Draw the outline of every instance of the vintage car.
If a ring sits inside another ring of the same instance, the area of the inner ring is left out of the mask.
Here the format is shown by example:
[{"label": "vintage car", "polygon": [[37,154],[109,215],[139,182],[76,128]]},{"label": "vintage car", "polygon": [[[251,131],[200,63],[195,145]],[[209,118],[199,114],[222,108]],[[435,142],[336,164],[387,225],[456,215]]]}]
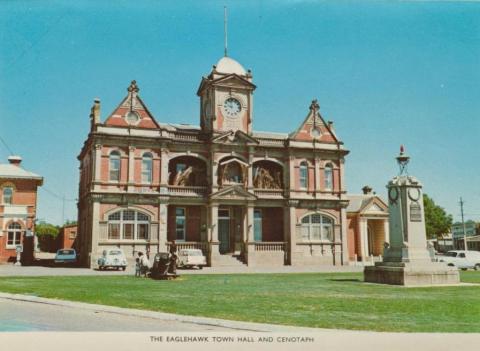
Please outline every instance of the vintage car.
[{"label": "vintage car", "polygon": [[59,249],[56,254],[54,260],[55,264],[75,264],[77,261],[77,255],[75,249]]},{"label": "vintage car", "polygon": [[102,251],[102,255],[98,260],[98,268],[101,270],[108,268],[120,269],[125,270],[127,266],[127,260],[124,253],[121,249],[107,249]]},{"label": "vintage car", "polygon": [[181,249],[178,253],[178,266],[187,268],[196,266],[201,269],[207,265],[206,257],[203,255],[202,250],[198,249]]},{"label": "vintage car", "polygon": [[454,266],[460,269],[465,270],[471,268],[476,270],[480,269],[480,252],[476,251],[454,250],[448,252],[444,255],[439,255],[435,257],[438,262],[444,262],[450,266]]}]

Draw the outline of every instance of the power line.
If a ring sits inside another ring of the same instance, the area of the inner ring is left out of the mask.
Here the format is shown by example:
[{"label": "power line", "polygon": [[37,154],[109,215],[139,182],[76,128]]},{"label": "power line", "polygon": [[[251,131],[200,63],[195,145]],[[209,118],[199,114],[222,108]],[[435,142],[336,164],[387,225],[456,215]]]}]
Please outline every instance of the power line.
[{"label": "power line", "polygon": [[63,196],[59,195],[52,191],[48,189],[43,186],[39,188],[45,191],[56,198],[63,201],[76,202],[77,200],[78,199],[73,199],[65,198],[65,196]]},{"label": "power line", "polygon": [[0,140],[7,150],[9,151],[10,155],[14,155],[14,152],[12,150],[1,136],[0,135]]}]

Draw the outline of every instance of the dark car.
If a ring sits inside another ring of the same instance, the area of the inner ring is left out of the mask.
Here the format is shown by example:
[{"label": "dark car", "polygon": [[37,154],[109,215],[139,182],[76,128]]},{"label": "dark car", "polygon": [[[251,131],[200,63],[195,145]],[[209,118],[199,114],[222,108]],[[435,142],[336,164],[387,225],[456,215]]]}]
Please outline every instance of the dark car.
[{"label": "dark car", "polygon": [[176,262],[177,258],[176,255],[172,255],[166,252],[160,252],[155,255],[153,266],[150,273],[150,276],[155,279],[173,279],[177,277],[176,270]]}]

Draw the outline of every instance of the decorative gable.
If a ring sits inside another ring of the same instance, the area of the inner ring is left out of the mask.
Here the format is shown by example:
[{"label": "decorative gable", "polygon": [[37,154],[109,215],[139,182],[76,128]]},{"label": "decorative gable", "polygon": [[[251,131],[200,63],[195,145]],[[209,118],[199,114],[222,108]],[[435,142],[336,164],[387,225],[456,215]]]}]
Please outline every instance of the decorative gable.
[{"label": "decorative gable", "polygon": [[310,111],[305,119],[298,129],[290,135],[291,139],[302,141],[313,141],[314,139],[320,142],[339,142],[333,130],[331,123],[326,124],[323,118],[319,112],[319,105],[316,99],[312,101],[312,102],[309,108]]},{"label": "decorative gable", "polygon": [[247,134],[240,130],[236,130],[238,131],[229,131],[221,134],[217,136],[212,139],[212,142],[218,144],[259,144],[259,141],[255,138]]},{"label": "decorative gable", "polygon": [[242,187],[237,185],[233,185],[222,189],[215,193],[210,196],[211,200],[217,199],[221,199],[226,200],[224,199],[235,200],[257,200],[256,196],[252,194],[247,191]]},{"label": "decorative gable", "polygon": [[371,201],[366,202],[360,210],[359,212],[363,215],[379,215],[388,216],[388,206],[377,196],[371,196],[373,197],[369,200]]},{"label": "decorative gable", "polygon": [[138,93],[139,89],[135,80],[133,80],[127,90],[128,94],[119,105],[106,120],[104,124],[108,126],[131,127],[151,129],[157,129],[159,126],[155,119],[139,96]]}]

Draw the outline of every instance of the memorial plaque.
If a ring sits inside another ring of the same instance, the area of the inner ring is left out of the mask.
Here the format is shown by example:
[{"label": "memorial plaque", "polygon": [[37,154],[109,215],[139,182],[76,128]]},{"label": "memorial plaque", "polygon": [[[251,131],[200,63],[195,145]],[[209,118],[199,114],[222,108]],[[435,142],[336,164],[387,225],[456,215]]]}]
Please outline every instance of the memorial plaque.
[{"label": "memorial plaque", "polygon": [[415,222],[420,222],[422,221],[421,210],[421,206],[417,203],[413,202],[410,206],[410,221]]}]

